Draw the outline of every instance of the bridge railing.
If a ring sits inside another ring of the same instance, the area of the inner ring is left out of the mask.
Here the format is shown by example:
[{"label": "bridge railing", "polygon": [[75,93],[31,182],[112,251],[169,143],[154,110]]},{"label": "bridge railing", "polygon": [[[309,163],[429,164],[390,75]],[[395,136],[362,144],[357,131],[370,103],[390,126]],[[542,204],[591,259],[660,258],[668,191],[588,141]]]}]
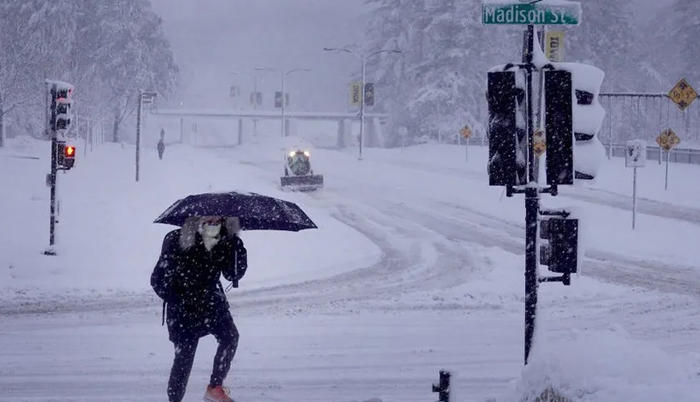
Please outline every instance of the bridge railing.
[{"label": "bridge railing", "polygon": [[[668,154],[669,162],[674,163],[695,164],[700,166],[700,149],[678,147],[671,150]],[[647,159],[653,161],[666,162],[666,152],[661,150],[661,148],[655,145],[652,145],[650,140],[647,149]],[[611,157],[622,158],[625,156],[626,144],[614,144],[610,145],[605,143],[606,153],[612,151]],[[470,146],[481,146],[482,142],[481,138],[470,138],[468,142]],[[488,140],[484,140],[483,145],[488,147]]]}]

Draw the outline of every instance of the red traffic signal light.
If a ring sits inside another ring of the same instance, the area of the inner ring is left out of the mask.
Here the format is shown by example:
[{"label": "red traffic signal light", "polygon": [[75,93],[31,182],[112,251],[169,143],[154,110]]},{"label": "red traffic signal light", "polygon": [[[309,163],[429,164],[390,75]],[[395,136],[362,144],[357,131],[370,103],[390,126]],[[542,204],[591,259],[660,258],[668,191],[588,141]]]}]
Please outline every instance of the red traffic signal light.
[{"label": "red traffic signal light", "polygon": [[74,166],[76,158],[76,147],[71,145],[66,145],[65,142],[59,142],[57,151],[57,159],[56,161],[58,169],[66,170],[70,170]]}]

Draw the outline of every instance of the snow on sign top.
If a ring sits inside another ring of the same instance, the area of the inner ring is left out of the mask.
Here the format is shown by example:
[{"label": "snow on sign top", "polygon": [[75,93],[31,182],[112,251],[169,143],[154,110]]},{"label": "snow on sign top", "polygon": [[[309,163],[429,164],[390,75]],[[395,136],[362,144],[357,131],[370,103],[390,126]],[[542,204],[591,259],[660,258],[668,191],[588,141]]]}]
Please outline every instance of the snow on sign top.
[{"label": "snow on sign top", "polygon": [[543,0],[538,2],[507,0],[488,0],[482,4],[482,24],[488,25],[579,25],[582,12],[580,3],[563,0]]}]

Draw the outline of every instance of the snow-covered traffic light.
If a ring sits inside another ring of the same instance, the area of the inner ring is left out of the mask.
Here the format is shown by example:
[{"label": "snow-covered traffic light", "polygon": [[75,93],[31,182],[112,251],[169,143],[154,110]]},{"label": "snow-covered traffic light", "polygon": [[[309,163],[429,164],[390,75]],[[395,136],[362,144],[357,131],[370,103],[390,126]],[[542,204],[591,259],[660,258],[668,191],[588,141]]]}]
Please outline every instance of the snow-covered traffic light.
[{"label": "snow-covered traffic light", "polygon": [[542,216],[540,222],[540,238],[544,240],[540,244],[540,264],[547,266],[549,271],[562,274],[572,274],[577,272],[579,247],[578,242],[579,237],[578,228],[578,219],[555,216]]},{"label": "snow-covered traffic light", "polygon": [[488,73],[488,89],[487,94],[489,117],[488,129],[489,147],[488,173],[490,186],[513,186],[526,184],[527,178],[526,129],[525,92],[523,86],[518,84],[518,73],[521,77],[523,72],[505,71],[493,71]]},{"label": "snow-covered traffic light", "polygon": [[574,142],[573,125],[572,75],[569,71],[561,70],[549,70],[544,72],[544,112],[546,143],[546,160],[545,164],[547,181],[547,185],[572,185],[574,181],[574,161],[573,146]]},{"label": "snow-covered traffic light", "polygon": [[573,127],[575,143],[574,150],[574,159],[575,179],[582,180],[593,180],[601,167],[605,158],[605,149],[598,136],[605,118],[605,110],[599,102],[599,92],[605,76],[603,71],[595,66],[578,63],[554,63],[557,69],[564,69],[572,73],[573,101]]},{"label": "snow-covered traffic light", "polygon": [[52,130],[56,131],[61,130],[65,130],[69,127],[71,120],[70,110],[72,102],[72,98],[73,88],[68,86],[53,86],[51,90],[51,112],[50,125]]},{"label": "snow-covered traffic light", "polygon": [[594,66],[578,63],[551,63],[556,70],[545,71],[545,119],[547,150],[546,170],[547,174],[547,183],[551,185],[558,184],[562,185],[573,184],[575,180],[590,180],[594,179],[605,157],[605,148],[598,138],[605,116],[605,111],[599,102],[600,88],[605,76],[603,71]]}]

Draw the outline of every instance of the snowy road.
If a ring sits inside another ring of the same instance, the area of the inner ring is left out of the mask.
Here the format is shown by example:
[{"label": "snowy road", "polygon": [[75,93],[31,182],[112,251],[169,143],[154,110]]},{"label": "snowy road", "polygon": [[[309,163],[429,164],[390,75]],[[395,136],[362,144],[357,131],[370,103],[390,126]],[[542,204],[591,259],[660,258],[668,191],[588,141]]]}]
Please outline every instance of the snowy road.
[{"label": "snowy road", "polygon": [[[404,233],[408,230],[417,241],[422,236],[434,243],[437,238],[442,245],[454,246],[452,259],[464,259],[464,244],[478,244],[485,247],[496,247],[515,254],[524,254],[524,219],[515,219],[507,214],[498,216],[491,205],[470,204],[448,192],[439,191],[440,185],[454,190],[474,182],[482,186],[486,181],[485,174],[442,167],[435,164],[405,160],[376,163],[365,159],[364,164],[371,164],[370,168],[361,167],[359,172],[346,169],[353,159],[350,155],[322,149],[317,156],[333,169],[326,173],[327,186],[322,193],[310,195],[325,203],[328,208],[355,202],[347,208],[354,213],[344,218],[342,213],[337,217],[351,225],[374,214],[379,217],[392,217],[380,223],[379,227],[391,227]],[[609,282],[679,294],[700,295],[700,265],[692,261],[681,262],[636,258],[615,251],[588,248],[584,268],[587,275]],[[639,199],[638,214],[673,220],[700,227],[700,209],[675,205],[652,200]],[[589,188],[562,188],[559,198],[599,205],[621,211],[631,211],[631,200],[617,194]],[[277,183],[279,163],[255,160],[248,163],[265,171],[263,175],[270,183]],[[392,178],[401,176],[402,182],[388,183],[381,173],[371,174],[372,169],[381,169],[381,165],[399,166],[399,174],[391,174]],[[340,168],[333,168],[333,164],[341,158],[345,159]],[[370,237],[373,230],[367,226],[363,232]],[[509,203],[521,203],[521,199],[514,197]],[[357,229],[364,230],[362,224]]]}]

